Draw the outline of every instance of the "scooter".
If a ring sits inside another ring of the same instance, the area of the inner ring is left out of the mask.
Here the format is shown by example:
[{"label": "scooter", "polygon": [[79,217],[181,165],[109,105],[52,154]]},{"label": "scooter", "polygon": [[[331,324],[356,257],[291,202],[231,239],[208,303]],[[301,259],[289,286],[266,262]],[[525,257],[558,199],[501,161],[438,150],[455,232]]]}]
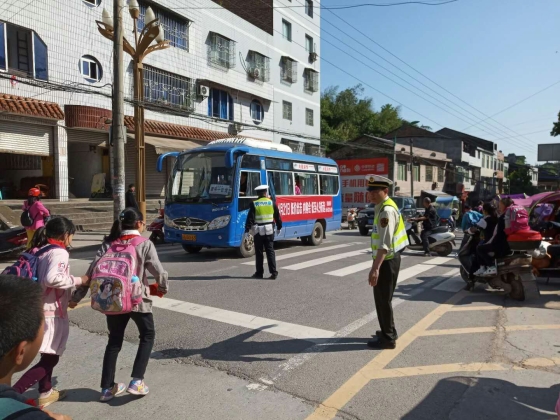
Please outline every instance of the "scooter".
[{"label": "scooter", "polygon": [[159,203],[160,207],[158,211],[158,217],[151,222],[150,226],[146,229],[151,232],[152,232],[149,239],[155,244],[159,244],[164,243],[164,234],[163,230],[164,222],[164,210],[162,207],[162,203],[160,199]]},{"label": "scooter", "polygon": [[487,284],[494,289],[503,289],[512,299],[523,301],[527,298],[533,298],[539,294],[531,263],[532,260],[531,253],[539,247],[541,241],[537,239],[533,239],[525,241],[508,241],[512,250],[511,254],[503,258],[496,259],[497,269],[497,276],[488,277],[469,275],[480,267],[476,258],[476,248],[480,241],[479,232],[471,233],[467,230],[465,239],[461,248],[458,252],[458,257],[460,264],[460,275],[467,284],[465,290],[473,291],[477,283]]},{"label": "scooter", "polygon": [[[444,257],[449,255],[453,250],[453,246],[455,246],[455,234],[448,231],[447,226],[440,226],[433,229],[428,237],[430,251],[436,252],[439,256]],[[416,222],[412,222],[406,221],[405,226],[407,232],[409,244],[408,249],[419,251],[423,251],[423,246],[421,240],[416,233],[418,230]]]},{"label": "scooter", "polygon": [[0,231],[0,255],[10,254],[14,253],[18,253],[22,251],[26,248],[27,242],[27,234],[25,228],[20,226],[2,231]]}]

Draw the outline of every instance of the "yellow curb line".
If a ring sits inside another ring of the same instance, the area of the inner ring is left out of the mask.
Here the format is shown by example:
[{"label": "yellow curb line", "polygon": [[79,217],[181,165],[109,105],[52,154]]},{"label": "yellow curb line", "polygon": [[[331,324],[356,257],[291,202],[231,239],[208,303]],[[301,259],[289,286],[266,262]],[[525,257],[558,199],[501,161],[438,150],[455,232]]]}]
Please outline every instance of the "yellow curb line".
[{"label": "yellow curb line", "polygon": [[[445,335],[462,334],[483,333],[494,332],[497,330],[496,327],[471,327],[467,328],[446,329],[432,330],[427,330],[418,335],[425,336],[438,336]],[[560,329],[560,325],[554,324],[547,325],[519,325],[505,326],[504,329],[509,332],[514,331],[548,330]]]}]

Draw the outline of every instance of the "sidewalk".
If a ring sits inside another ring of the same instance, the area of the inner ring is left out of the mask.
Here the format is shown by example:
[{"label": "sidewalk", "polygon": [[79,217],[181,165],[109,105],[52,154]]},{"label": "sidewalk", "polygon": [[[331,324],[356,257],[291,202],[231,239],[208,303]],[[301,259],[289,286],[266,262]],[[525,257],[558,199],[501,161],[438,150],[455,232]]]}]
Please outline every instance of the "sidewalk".
[{"label": "sidewalk", "polygon": [[[149,419],[217,419],[240,420],[266,419],[271,420],[304,419],[314,410],[313,405],[287,394],[272,390],[261,384],[255,384],[214,369],[179,363],[173,360],[157,360],[158,353],[153,353],[146,375],[146,382],[150,389],[150,394],[142,398],[124,394],[107,403],[99,403],[99,386],[104,349],[107,342],[106,337],[90,333],[72,326],[66,352],[54,372],[56,388],[68,390],[68,395],[66,399],[49,407],[50,411],[70,415],[73,419],[94,420],[100,419],[127,420],[136,418]],[[128,383],[137,345],[125,341],[119,358],[116,380]],[[37,396],[36,391],[32,390],[27,392],[32,398]],[[76,310],[90,310],[84,307]]]}]

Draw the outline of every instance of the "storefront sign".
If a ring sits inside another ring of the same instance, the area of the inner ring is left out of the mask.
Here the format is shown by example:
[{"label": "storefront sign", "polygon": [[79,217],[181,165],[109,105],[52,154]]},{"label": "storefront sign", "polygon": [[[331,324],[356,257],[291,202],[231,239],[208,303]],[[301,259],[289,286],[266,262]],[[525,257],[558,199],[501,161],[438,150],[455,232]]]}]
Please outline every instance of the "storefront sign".
[{"label": "storefront sign", "polygon": [[354,208],[364,208],[370,201],[367,190],[367,184],[366,175],[379,175],[388,177],[389,169],[389,158],[373,158],[369,159],[361,159],[337,160],[340,169],[341,181],[342,204],[343,209]]},{"label": "storefront sign", "polygon": [[276,203],[279,209],[283,221],[287,222],[294,221],[300,221],[312,219],[327,218],[333,217],[333,210],[332,197],[315,196],[306,196],[302,197],[290,196],[284,196],[282,197],[278,197]]},{"label": "storefront sign", "polygon": [[372,174],[386,176],[389,172],[388,168],[389,164],[389,158],[371,158],[369,159],[359,159],[337,160],[340,170],[341,175],[364,175]]}]

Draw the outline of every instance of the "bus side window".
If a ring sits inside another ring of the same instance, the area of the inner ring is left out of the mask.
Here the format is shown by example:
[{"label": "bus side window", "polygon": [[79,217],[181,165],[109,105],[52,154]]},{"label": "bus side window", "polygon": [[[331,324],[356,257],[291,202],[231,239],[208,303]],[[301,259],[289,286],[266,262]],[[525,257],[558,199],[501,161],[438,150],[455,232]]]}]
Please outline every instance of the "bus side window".
[{"label": "bus side window", "polygon": [[256,172],[242,171],[240,174],[239,199],[238,204],[238,211],[242,211],[246,210],[250,208],[250,204],[257,198],[255,190],[257,186],[261,185],[260,179],[261,175],[260,172]]}]

